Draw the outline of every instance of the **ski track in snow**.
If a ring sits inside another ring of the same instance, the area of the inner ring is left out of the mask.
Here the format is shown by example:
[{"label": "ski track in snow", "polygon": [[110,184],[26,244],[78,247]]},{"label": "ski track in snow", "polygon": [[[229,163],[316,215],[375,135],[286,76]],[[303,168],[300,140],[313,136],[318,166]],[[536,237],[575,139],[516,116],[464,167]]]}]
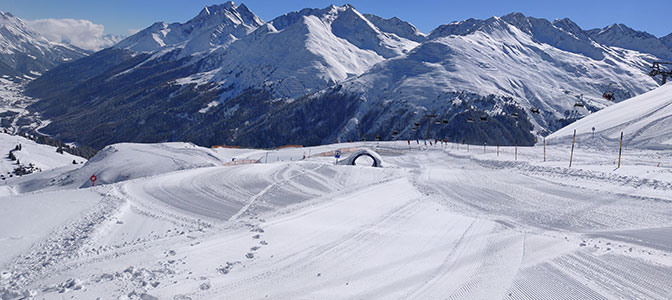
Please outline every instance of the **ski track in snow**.
[{"label": "ski track in snow", "polygon": [[[203,167],[123,181],[90,189],[100,195],[94,207],[74,218],[0,268],[0,298],[89,299],[98,297],[128,299],[554,299],[603,299],[626,298],[666,299],[672,291],[672,244],[661,235],[672,233],[672,200],[653,188],[642,196],[614,189],[623,182],[610,176],[590,176],[590,170],[563,171],[556,167],[531,164],[520,169],[520,163],[494,160],[440,148],[407,151],[398,146],[380,150],[387,168],[334,166],[331,158],[315,158],[303,161],[218,167]],[[566,178],[585,176],[598,183],[580,183]],[[669,182],[662,178],[657,187],[667,190]]]}]

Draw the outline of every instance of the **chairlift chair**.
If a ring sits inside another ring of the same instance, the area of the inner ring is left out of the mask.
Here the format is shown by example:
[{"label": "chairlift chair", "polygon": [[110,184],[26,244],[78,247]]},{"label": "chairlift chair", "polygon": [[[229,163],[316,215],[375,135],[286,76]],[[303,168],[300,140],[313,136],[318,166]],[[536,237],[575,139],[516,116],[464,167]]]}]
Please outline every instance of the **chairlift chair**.
[{"label": "chairlift chair", "polygon": [[540,113],[539,109],[535,107],[531,107],[530,110],[532,113],[538,114]]},{"label": "chairlift chair", "polygon": [[512,112],[514,113],[511,113],[511,117],[518,118],[519,116],[520,115],[516,112]]},{"label": "chairlift chair", "polygon": [[583,107],[585,106],[583,100],[583,94],[581,94],[579,99],[575,102],[574,107]]},{"label": "chairlift chair", "polygon": [[487,122],[488,119],[486,115],[482,116],[480,118],[481,121],[486,122]]},{"label": "chairlift chair", "polygon": [[467,121],[469,123],[473,123],[474,122],[473,118],[468,118]]},{"label": "chairlift chair", "polygon": [[611,87],[613,83],[610,83],[608,86],[607,90],[603,93],[602,97],[607,100],[612,101],[615,99],[614,92],[614,91]]},{"label": "chairlift chair", "polygon": [[608,99],[606,100],[613,101],[615,99],[614,94],[613,92],[609,91],[605,92],[604,92],[602,96],[604,97],[602,98]]},{"label": "chairlift chair", "polygon": [[399,132],[396,130],[395,129],[392,133],[392,136],[394,136],[398,135]]},{"label": "chairlift chair", "polygon": [[442,123],[443,121],[443,124],[449,124],[449,120],[447,119],[443,119]]}]

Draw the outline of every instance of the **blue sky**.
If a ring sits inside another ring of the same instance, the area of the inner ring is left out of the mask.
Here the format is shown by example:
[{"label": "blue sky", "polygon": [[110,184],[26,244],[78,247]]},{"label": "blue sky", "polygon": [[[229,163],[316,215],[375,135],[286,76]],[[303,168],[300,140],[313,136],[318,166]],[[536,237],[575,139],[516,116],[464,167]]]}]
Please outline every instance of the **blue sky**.
[{"label": "blue sky", "polygon": [[[499,16],[516,11],[521,12],[529,16],[553,19],[568,17],[585,29],[602,27],[615,23],[621,23],[638,30],[646,31],[659,37],[672,32],[672,1],[625,1],[621,0],[605,1],[574,0],[564,1],[528,1],[524,0],[500,1],[470,0],[466,1],[398,0],[375,1],[371,0],[330,1],[266,0],[235,1],[245,4],[264,20],[269,20],[284,13],[307,7],[325,7],[332,3],[339,5],[350,3],[361,12],[374,14],[384,17],[396,16],[412,23],[422,31],[426,33],[442,24],[469,18],[485,18],[495,15]],[[31,20],[47,18],[66,18],[85,19],[105,26],[105,33],[128,34],[129,30],[136,30],[144,28],[157,21],[176,22],[185,22],[197,14],[203,6],[220,3],[225,1],[179,0],[111,0],[107,1],[93,0],[0,0],[0,10],[10,12],[24,19]]]}]

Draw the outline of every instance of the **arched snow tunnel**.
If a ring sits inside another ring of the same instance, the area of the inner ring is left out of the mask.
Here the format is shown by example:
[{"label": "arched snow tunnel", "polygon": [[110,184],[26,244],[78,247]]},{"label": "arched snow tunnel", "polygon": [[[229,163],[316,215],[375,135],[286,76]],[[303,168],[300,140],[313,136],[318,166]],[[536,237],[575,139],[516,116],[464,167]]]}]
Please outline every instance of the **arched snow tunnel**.
[{"label": "arched snow tunnel", "polygon": [[382,167],[382,158],[375,152],[371,150],[367,149],[362,149],[353,153],[345,159],[339,162],[339,164],[344,165],[356,165],[363,166]]}]

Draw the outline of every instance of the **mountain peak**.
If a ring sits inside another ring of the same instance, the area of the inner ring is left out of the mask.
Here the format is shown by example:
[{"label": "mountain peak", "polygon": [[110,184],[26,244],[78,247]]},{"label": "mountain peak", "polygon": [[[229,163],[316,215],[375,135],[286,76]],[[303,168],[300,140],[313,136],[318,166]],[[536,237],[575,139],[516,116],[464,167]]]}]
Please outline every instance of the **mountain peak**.
[{"label": "mountain peak", "polygon": [[199,14],[199,16],[208,16],[213,14],[217,14],[219,12],[226,11],[235,10],[238,8],[233,1],[228,1],[222,4],[206,6],[203,8]]},{"label": "mountain peak", "polygon": [[669,34],[661,38],[660,37],[660,41],[668,47],[672,49],[672,33]]},{"label": "mountain peak", "polygon": [[394,33],[398,36],[417,42],[422,42],[426,39],[426,35],[418,30],[415,26],[410,23],[403,20],[395,16],[391,18],[387,19],[371,14],[364,14],[365,17],[382,31]]},{"label": "mountain peak", "polygon": [[503,19],[527,19],[527,16],[520,12],[513,12],[511,13],[510,13],[501,17]]},{"label": "mountain peak", "polygon": [[221,46],[227,46],[233,41],[247,35],[265,23],[243,4],[237,6],[232,0],[221,4],[204,7],[198,15],[185,23],[177,23],[167,24],[163,22],[158,22],[119,43],[116,47],[141,52],[152,52],[171,47],[183,47],[180,55],[190,55]]},{"label": "mountain peak", "polygon": [[613,24],[601,29],[592,29],[585,32],[592,37],[598,43],[609,46],[614,46],[622,48],[629,49],[652,54],[662,59],[668,60],[672,59],[672,49],[665,45],[663,40],[656,37],[646,32],[635,30],[623,24]]},{"label": "mountain peak", "polygon": [[470,18],[466,20],[453,22],[448,24],[441,25],[435,29],[429,34],[428,39],[433,39],[453,35],[465,36],[478,31],[482,31],[490,33],[496,30],[508,30],[508,23],[505,19],[495,16],[493,16],[485,20]]},{"label": "mountain peak", "polygon": [[243,4],[236,6],[234,2],[230,1],[221,4],[208,6],[204,7],[198,15],[187,23],[202,22],[202,20],[208,20],[216,16],[220,16],[216,22],[222,21],[227,22],[231,22],[237,24],[247,24],[255,26],[259,26],[264,22],[248,9],[249,8]]}]

